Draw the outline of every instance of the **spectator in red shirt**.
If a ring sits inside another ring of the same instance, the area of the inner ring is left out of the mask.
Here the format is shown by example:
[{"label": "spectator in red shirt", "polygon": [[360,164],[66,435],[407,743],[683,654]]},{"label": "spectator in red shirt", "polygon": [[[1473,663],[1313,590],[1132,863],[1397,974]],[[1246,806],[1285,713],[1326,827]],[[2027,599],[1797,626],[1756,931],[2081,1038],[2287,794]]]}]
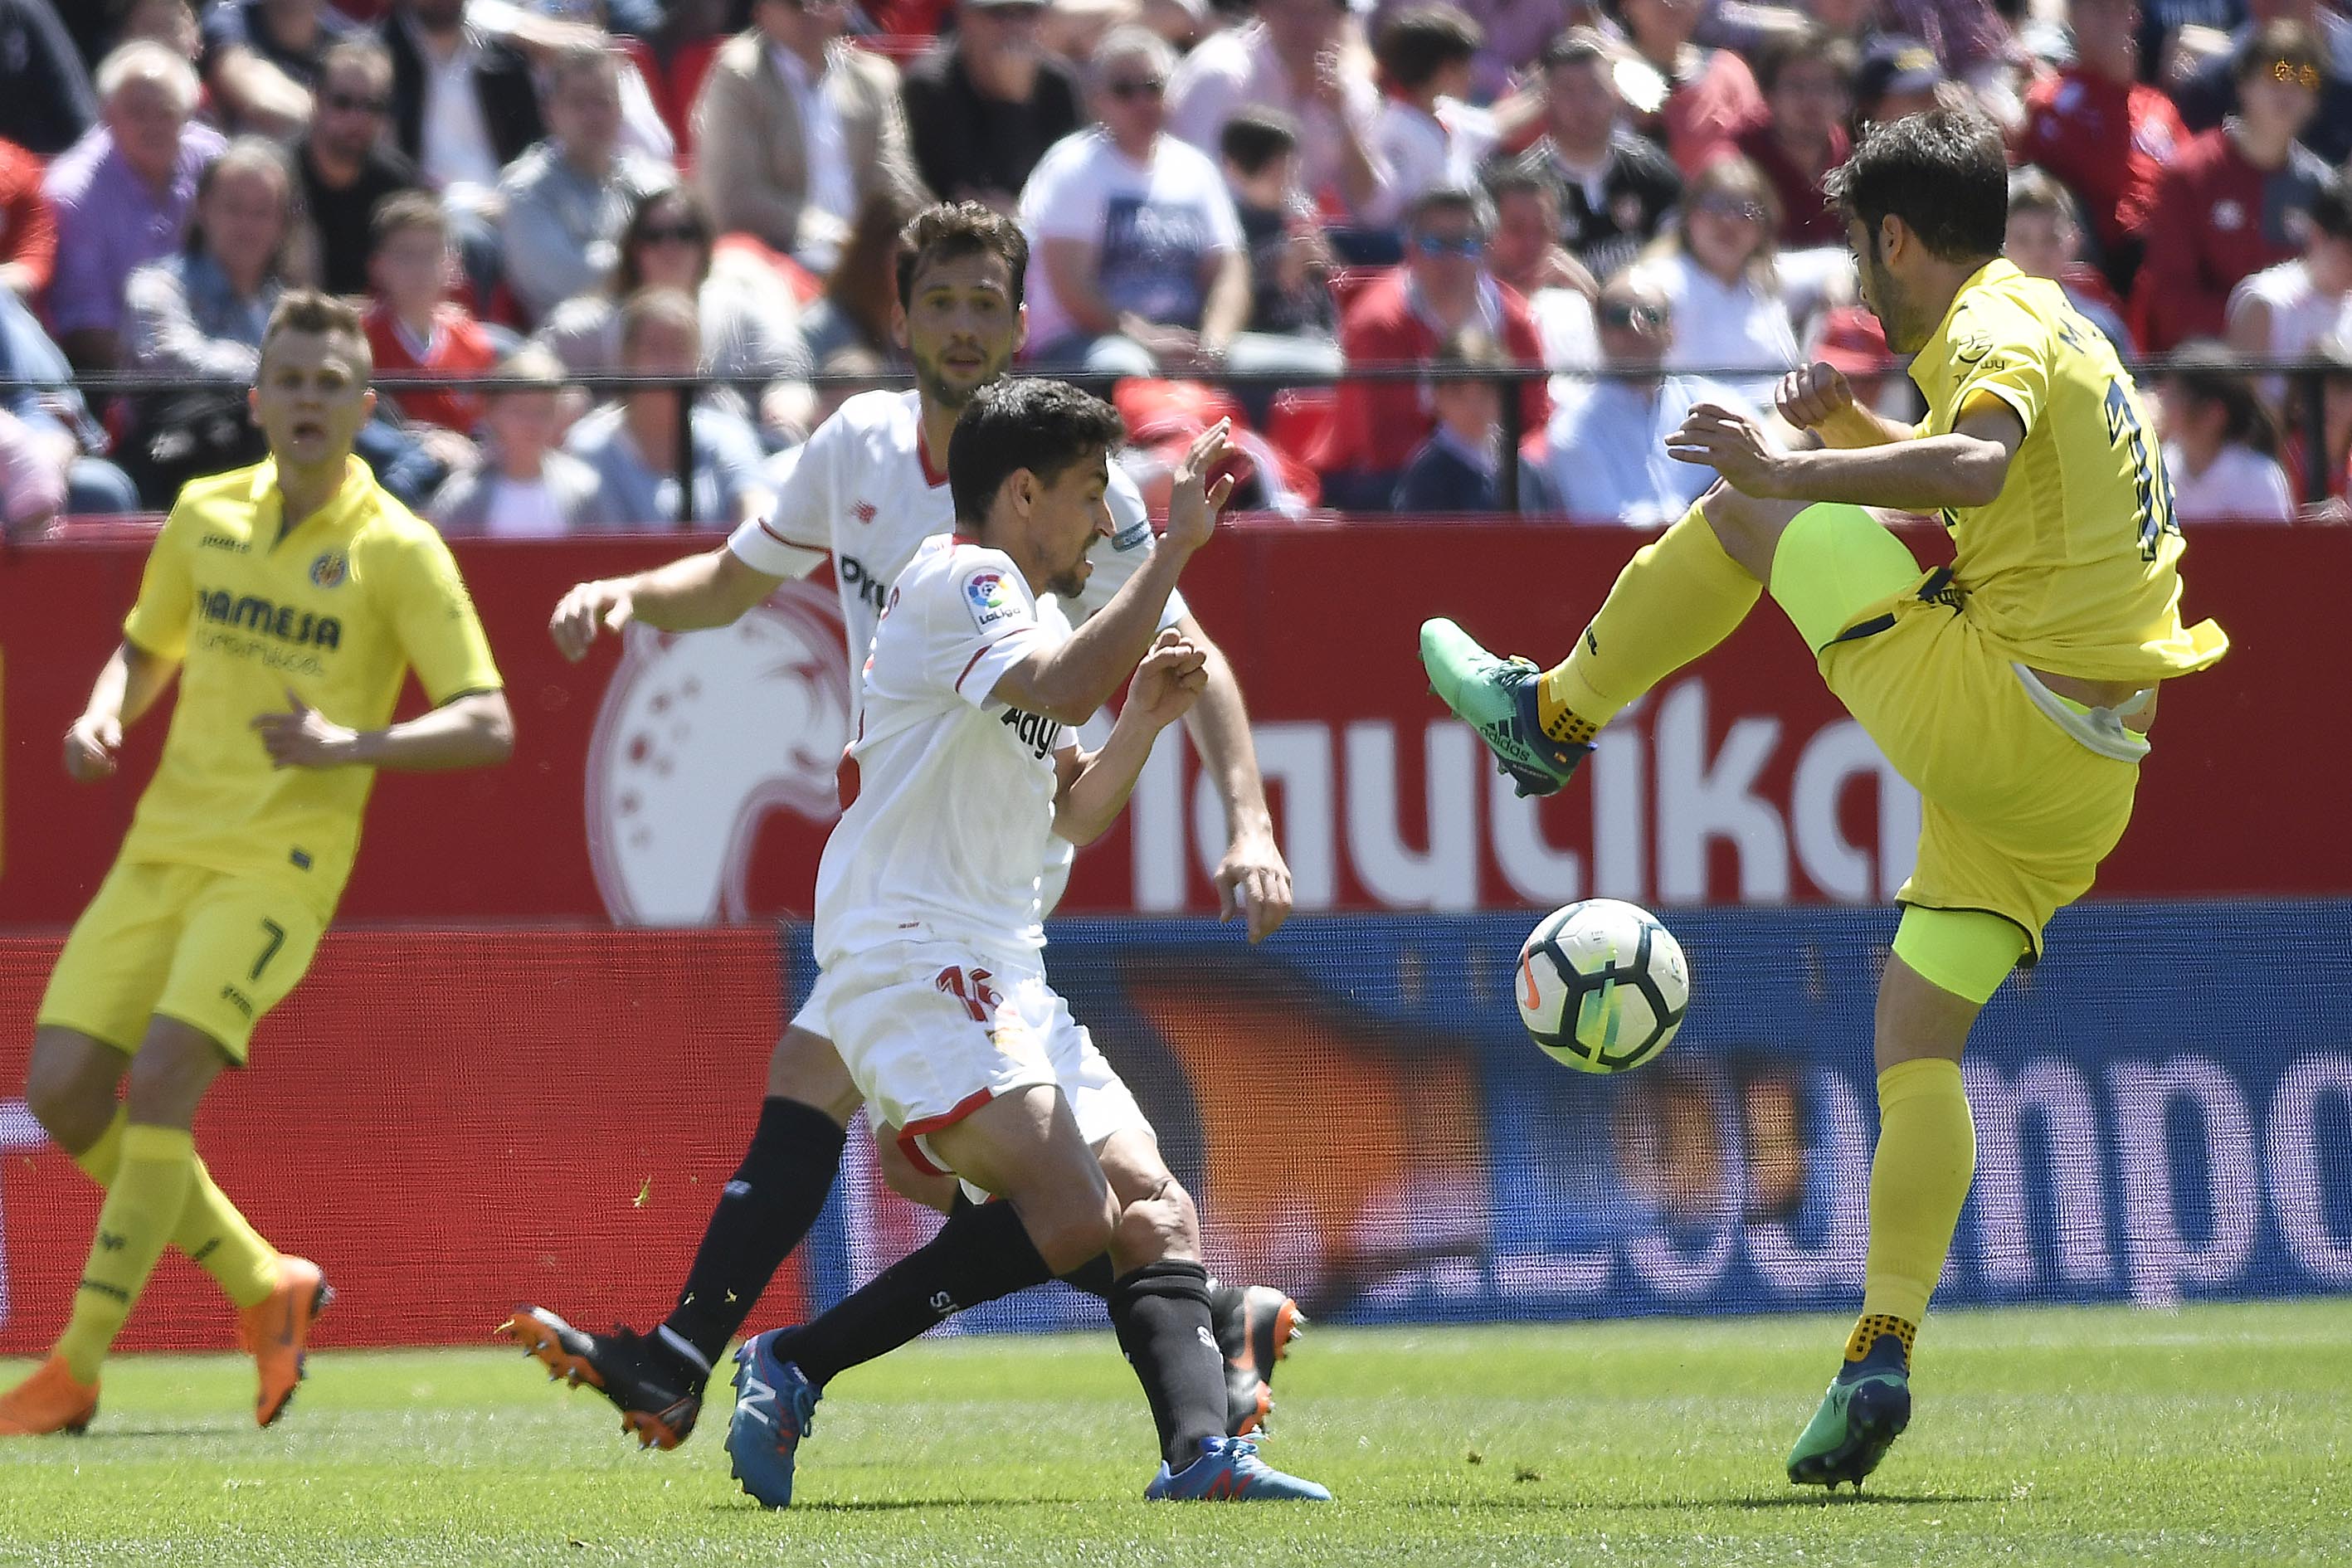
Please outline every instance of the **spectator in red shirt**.
[{"label": "spectator in red shirt", "polygon": [[1694,0],[1618,0],[1616,10],[1637,59],[1663,78],[1663,98],[1654,105],[1636,104],[1641,129],[1662,143],[1685,176],[1694,174],[1732,140],[1738,129],[1765,109],[1754,77],[1744,58],[1727,49],[1702,48],[1692,42],[1703,8]]},{"label": "spectator in red shirt", "polygon": [[1823,192],[1822,177],[1847,159],[1852,146],[1845,128],[1858,58],[1853,44],[1810,26],[1771,40],[1759,53],[1755,70],[1766,108],[1741,129],[1735,144],[1763,174],[1777,194],[1781,212],[1780,244],[1786,249],[1843,244],[1845,226]]},{"label": "spectator in red shirt", "polygon": [[[1406,225],[1405,260],[1368,285],[1342,315],[1341,348],[1350,368],[1432,363],[1441,345],[1466,329],[1482,331],[1522,366],[1541,367],[1542,354],[1537,331],[1521,297],[1494,279],[1484,259],[1492,216],[1483,195],[1475,190],[1444,185],[1425,194],[1410,211]],[[1435,423],[1414,382],[1349,381],[1339,389],[1334,427],[1320,466],[1333,475],[1324,498],[1332,504],[1385,507],[1393,494],[1402,460],[1430,435]],[[1522,429],[1538,429],[1549,415],[1549,402],[1541,379],[1532,379],[1522,387]]]},{"label": "spectator in red shirt", "polygon": [[2159,353],[2188,339],[2223,335],[2230,293],[2242,279],[2300,251],[2299,214],[2307,212],[2329,173],[2325,163],[2296,139],[2317,108],[2321,79],[2319,44],[2301,24],[2280,21],[2263,25],[2241,44],[2233,63],[2242,111],[2221,128],[2194,137],[2158,181],[2134,304],[2138,338],[2146,349]]},{"label": "spectator in red shirt", "polygon": [[2065,69],[2035,84],[2027,94],[2027,121],[2017,148],[2020,161],[2040,165],[2072,189],[2080,200],[2101,253],[2102,268],[2119,291],[2128,290],[2143,253],[2158,175],[2189,137],[2173,105],[2160,90],[2138,81],[2140,11],[2137,0],[2074,0],[2071,10],[2077,60]]},{"label": "spectator in red shirt", "polygon": [[[447,298],[457,275],[449,225],[436,198],[418,190],[388,195],[378,206],[373,224],[373,243],[370,267],[373,299],[363,318],[378,373],[474,375],[486,373],[499,359],[498,349],[478,321]],[[481,418],[484,404],[478,392],[432,386],[386,388],[383,395],[414,425],[433,427],[433,434],[419,430],[420,442],[436,459],[449,468],[468,468],[476,458],[469,437]]]},{"label": "spectator in red shirt", "polygon": [[28,301],[46,289],[53,273],[57,251],[56,220],[42,188],[45,168],[41,161],[16,144],[0,140],[0,287]]}]

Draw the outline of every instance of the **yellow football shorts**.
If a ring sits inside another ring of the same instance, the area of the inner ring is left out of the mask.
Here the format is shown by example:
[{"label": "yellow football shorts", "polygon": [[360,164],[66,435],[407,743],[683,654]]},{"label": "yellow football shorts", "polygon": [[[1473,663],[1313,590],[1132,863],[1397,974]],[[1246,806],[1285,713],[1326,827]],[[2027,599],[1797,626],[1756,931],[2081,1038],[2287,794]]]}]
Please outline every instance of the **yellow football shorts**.
[{"label": "yellow football shorts", "polygon": [[292,990],[310,963],[326,922],[299,895],[266,881],[182,864],[116,862],[74,928],[54,968],[37,1016],[38,1025],[66,1026],[134,1055],[154,1014],[192,1025],[217,1042],[235,1063],[244,1065],[253,1026]]},{"label": "yellow football shorts", "polygon": [[2006,658],[1988,647],[1945,570],[1923,574],[1908,548],[1860,508],[1821,504],[1791,521],[1775,550],[1770,591],[1815,651],[1826,683],[1924,800],[1917,862],[1897,901],[1924,908],[1986,910],[2015,922],[2028,936],[2030,963],[2041,953],[2042,931],[2053,912],[2081,897],[2127,826],[2138,774],[2137,765],[2092,752],[2037,708]]}]

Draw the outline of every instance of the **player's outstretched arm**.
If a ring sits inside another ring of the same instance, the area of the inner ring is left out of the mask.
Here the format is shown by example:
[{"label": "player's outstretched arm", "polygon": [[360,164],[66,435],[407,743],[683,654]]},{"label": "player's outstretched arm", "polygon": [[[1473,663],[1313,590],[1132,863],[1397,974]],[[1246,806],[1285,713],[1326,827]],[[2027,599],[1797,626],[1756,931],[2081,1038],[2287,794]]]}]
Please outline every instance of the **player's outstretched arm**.
[{"label": "player's outstretched arm", "polygon": [[64,741],[64,766],[69,776],[83,783],[111,775],[116,771],[124,728],[142,718],[172,682],[180,662],[148,651],[125,639],[101,668],[81,715],[70,725]]},{"label": "player's outstretched arm", "polygon": [[1066,765],[1055,803],[1055,833],[1076,845],[1087,845],[1108,829],[1122,810],[1160,731],[1192,708],[1207,683],[1206,653],[1171,627],[1159,635],[1136,672],[1127,700],[1102,750],[1091,754],[1075,754],[1075,763]]},{"label": "player's outstretched arm", "polygon": [[1234,484],[1228,474],[1210,485],[1206,478],[1230,451],[1230,427],[1223,421],[1197,437],[1175,473],[1168,527],[1150,557],[1098,613],[1089,616],[1070,638],[1049,651],[1038,651],[1006,672],[991,689],[995,700],[1074,726],[1085,723],[1118,691],[1150,647],[1170,595],[1191,555],[1208,542]]},{"label": "player's outstretched arm", "polygon": [[357,731],[334,723],[288,689],[288,710],[259,714],[250,723],[277,767],[328,768],[356,765],[410,772],[447,771],[493,765],[508,761],[513,751],[514,728],[503,691],[487,690],[462,694],[418,717],[377,731]]},{"label": "player's outstretched arm", "polygon": [[1220,899],[1221,921],[1243,914],[1250,942],[1261,941],[1283,925],[1292,909],[1292,876],[1276,841],[1244,698],[1230,661],[1189,614],[1179,620],[1174,630],[1205,656],[1206,684],[1185,719],[1189,734],[1225,811],[1228,844],[1213,879]]},{"label": "player's outstretched arm", "polygon": [[686,631],[730,625],[770,595],[783,579],[757,570],[725,545],[625,577],[581,583],[562,595],[551,618],[550,635],[568,660],[581,659],[601,630],[618,634],[634,619],[664,631]]}]

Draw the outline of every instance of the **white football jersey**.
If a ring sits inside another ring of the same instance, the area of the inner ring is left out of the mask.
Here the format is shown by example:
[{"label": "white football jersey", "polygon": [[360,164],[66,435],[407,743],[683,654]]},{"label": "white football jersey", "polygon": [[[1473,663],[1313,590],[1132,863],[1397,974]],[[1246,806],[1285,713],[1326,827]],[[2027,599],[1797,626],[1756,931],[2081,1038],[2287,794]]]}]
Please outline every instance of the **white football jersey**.
[{"label": "white football jersey", "polygon": [[864,712],[849,755],[855,796],[827,841],[817,875],[814,951],[828,970],[849,955],[896,941],[952,941],[986,952],[1031,951],[1043,946],[1038,892],[1053,839],[1057,752],[1076,744],[1058,721],[1008,707],[991,696],[1000,678],[1029,656],[1066,643],[1070,624],[1050,600],[1040,605],[1008,555],[961,538],[941,535],[925,542],[893,587],[866,667]]},{"label": "white football jersey", "polygon": [[[773,514],[742,524],[730,535],[730,547],[745,563],[771,576],[805,578],[827,553],[834,558],[849,653],[851,728],[854,735],[863,700],[858,674],[887,593],[926,539],[952,531],[956,521],[944,467],[934,468],[923,449],[918,394],[874,391],[851,397],[782,463]],[[1083,595],[1061,609],[1076,624],[1100,608],[1149,557],[1153,541],[1140,493],[1115,461],[1107,498],[1117,526],[1113,537],[1097,541],[1089,553],[1093,568]],[[1160,625],[1172,626],[1187,613],[1180,593],[1171,593]]]}]

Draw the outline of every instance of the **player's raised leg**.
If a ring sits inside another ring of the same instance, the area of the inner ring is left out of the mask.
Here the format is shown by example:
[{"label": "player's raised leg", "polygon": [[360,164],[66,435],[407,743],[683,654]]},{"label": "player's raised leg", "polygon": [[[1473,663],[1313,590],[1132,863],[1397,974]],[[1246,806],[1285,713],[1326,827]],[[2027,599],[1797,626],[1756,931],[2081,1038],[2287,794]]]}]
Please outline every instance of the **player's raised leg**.
[{"label": "player's raised leg", "polygon": [[1525,658],[1497,658],[1449,619],[1432,619],[1422,627],[1422,657],[1433,689],[1454,712],[1478,731],[1522,795],[1550,795],[1564,784],[1591,750],[1594,735],[1612,717],[1671,673],[1717,646],[1743,621],[1760,595],[1770,551],[1754,564],[1727,548],[1722,535],[1769,526],[1769,513],[1750,513],[1757,504],[1721,485],[1628,563],[1567,659],[1545,671]]},{"label": "player's raised leg", "polygon": [[781,1265],[814,1223],[834,1186],[847,1122],[862,1100],[829,1039],[803,1021],[822,1024],[822,1003],[814,997],[772,1051],[764,1098],[753,1136],[733,1174],[723,1186],[673,1310],[656,1330],[644,1335],[624,1325],[604,1335],[579,1330],[545,1307],[521,1306],[498,1331],[571,1383],[596,1387],[621,1411],[623,1429],[646,1446],[669,1450],[685,1440],[696,1424],[712,1368]]}]

